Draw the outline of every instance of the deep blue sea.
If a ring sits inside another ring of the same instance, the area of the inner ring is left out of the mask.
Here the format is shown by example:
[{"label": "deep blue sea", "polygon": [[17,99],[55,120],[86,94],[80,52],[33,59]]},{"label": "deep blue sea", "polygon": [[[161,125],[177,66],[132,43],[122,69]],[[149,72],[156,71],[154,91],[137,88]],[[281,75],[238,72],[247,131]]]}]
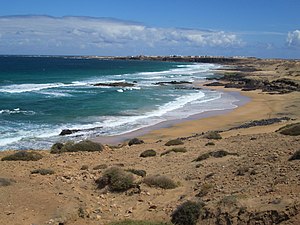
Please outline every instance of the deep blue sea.
[{"label": "deep blue sea", "polygon": [[[54,143],[58,141],[65,141],[70,139],[77,140],[99,136],[108,136],[122,134],[169,120],[186,118],[192,115],[207,111],[236,108],[235,98],[225,93],[206,90],[198,90],[191,87],[179,87],[175,85],[158,85],[157,82],[181,81],[199,82],[213,75],[212,70],[218,68],[218,65],[209,64],[182,63],[150,61],[129,61],[90,59],[79,57],[32,57],[0,56],[0,149],[47,149]],[[113,83],[122,82],[135,83],[134,87],[120,87],[92,86],[97,83]],[[66,136],[58,136],[62,129],[82,129],[82,131]]]}]

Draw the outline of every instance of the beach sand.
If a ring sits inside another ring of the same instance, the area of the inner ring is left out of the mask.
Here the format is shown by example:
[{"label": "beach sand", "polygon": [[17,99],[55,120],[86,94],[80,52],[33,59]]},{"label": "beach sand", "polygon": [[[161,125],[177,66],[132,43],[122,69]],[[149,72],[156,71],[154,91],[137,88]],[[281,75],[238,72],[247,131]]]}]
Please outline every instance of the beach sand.
[{"label": "beach sand", "polygon": [[[295,152],[300,150],[300,136],[286,136],[274,131],[286,124],[299,122],[300,95],[298,91],[285,94],[269,94],[260,90],[248,91],[218,87],[208,87],[222,91],[238,92],[242,95],[249,97],[251,101],[233,110],[205,118],[199,115],[177,124],[155,130],[149,130],[147,134],[133,133],[144,140],[144,144],[128,146],[126,143],[118,147],[106,146],[102,152],[82,152],[51,154],[47,151],[38,151],[45,157],[38,161],[0,161],[0,177],[10,181],[11,185],[0,185],[0,224],[107,224],[111,221],[117,221],[127,219],[154,221],[170,221],[171,215],[177,206],[188,200],[204,202],[205,211],[199,219],[199,224],[236,224],[300,224],[300,167],[299,160],[288,161]],[[134,176],[138,186],[125,192],[116,193],[105,189],[98,189],[94,181],[102,176],[105,170],[104,165],[108,167],[114,166],[124,169],[134,169],[145,170],[148,175],[164,175],[174,180],[179,186],[174,189],[165,189],[146,186],[141,177]],[[261,71],[247,72],[250,76],[267,77],[267,79],[276,79],[286,77],[298,80],[300,71],[298,61],[291,66],[290,61],[267,60],[253,61],[238,65],[257,66]],[[251,121],[289,116],[293,120],[276,123],[271,125],[229,130]],[[213,157],[200,161],[194,161],[197,157],[205,153],[216,152],[220,150],[226,151],[232,154],[222,157]],[[221,140],[208,140],[201,133],[214,130],[221,131]],[[31,174],[32,169],[50,168],[56,173],[49,175]],[[157,156],[145,158],[140,157],[140,153],[151,148],[157,152]],[[182,137],[183,144],[176,146],[165,146],[166,141]],[[160,154],[177,147],[185,148],[186,152],[171,153],[161,156]],[[0,158],[10,154],[14,151],[1,151]],[[215,145],[206,145],[211,141]],[[101,164],[102,168],[93,168]]]}]

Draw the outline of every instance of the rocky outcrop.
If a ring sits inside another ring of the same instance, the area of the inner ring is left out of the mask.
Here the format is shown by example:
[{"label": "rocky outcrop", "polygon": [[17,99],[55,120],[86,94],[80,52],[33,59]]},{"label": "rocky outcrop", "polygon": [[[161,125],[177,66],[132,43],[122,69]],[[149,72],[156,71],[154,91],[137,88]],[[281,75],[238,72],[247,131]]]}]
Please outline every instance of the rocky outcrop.
[{"label": "rocky outcrop", "polygon": [[92,85],[97,87],[98,86],[114,87],[131,87],[135,86],[135,84],[126,82],[116,82],[112,83],[98,83]]},{"label": "rocky outcrop", "polygon": [[281,117],[279,118],[272,118],[268,119],[256,120],[246,123],[236,127],[231,128],[228,130],[233,130],[237,129],[248,128],[258,126],[264,126],[273,124],[282,122],[283,121],[288,121],[292,119],[288,117]]},{"label": "rocky outcrop", "polygon": [[226,207],[222,206],[212,210],[213,209],[206,208],[201,218],[201,222],[204,224],[208,224],[225,225],[229,224],[236,225],[272,224],[279,224],[285,221],[289,221],[290,220],[299,213],[299,205],[295,204],[296,205],[288,205],[284,207],[272,207],[273,209],[262,211],[251,211],[246,208],[237,205],[233,206]]},{"label": "rocky outcrop", "polygon": [[256,79],[252,78],[248,78],[241,74],[237,73],[238,74],[233,74],[222,76],[224,77],[219,78],[219,80],[224,81],[227,83],[223,84],[220,82],[214,82],[206,84],[205,86],[223,86],[226,88],[235,88],[242,89],[242,91],[263,90],[261,91],[266,92],[270,94],[282,94],[289,93],[295,91],[300,91],[300,85],[299,81],[283,78],[271,81],[265,80]]},{"label": "rocky outcrop", "polygon": [[154,84],[157,85],[181,85],[188,84],[192,84],[192,82],[186,81],[171,81],[169,82],[158,82]]},{"label": "rocky outcrop", "polygon": [[62,136],[69,135],[82,131],[87,131],[85,132],[90,131],[91,131],[103,128],[101,127],[93,127],[95,128],[83,129],[63,129],[59,135]]},{"label": "rocky outcrop", "polygon": [[68,135],[81,131],[78,129],[72,129],[74,130],[68,129],[63,129],[59,135],[62,136]]}]

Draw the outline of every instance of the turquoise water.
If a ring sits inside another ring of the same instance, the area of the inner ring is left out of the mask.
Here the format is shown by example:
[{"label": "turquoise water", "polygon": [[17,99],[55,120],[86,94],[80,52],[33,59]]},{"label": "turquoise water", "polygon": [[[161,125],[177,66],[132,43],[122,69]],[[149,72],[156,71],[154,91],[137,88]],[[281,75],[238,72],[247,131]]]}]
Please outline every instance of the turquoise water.
[{"label": "turquoise water", "polygon": [[[179,88],[174,85],[157,85],[156,82],[183,81],[200,81],[214,74],[210,71],[219,66],[211,64],[202,64],[144,61],[126,61],[91,59],[71,57],[29,57],[1,56],[0,61],[0,149],[34,149],[49,148],[55,141],[65,141],[69,139],[79,140],[102,135],[117,135],[156,124],[163,121],[184,118],[203,111],[234,108],[235,99],[220,93],[211,91],[197,90],[190,87]],[[135,83],[134,87],[118,87],[92,86],[97,83],[113,83],[115,82],[124,82]],[[65,137],[58,136],[62,129],[83,129],[81,131]]]}]

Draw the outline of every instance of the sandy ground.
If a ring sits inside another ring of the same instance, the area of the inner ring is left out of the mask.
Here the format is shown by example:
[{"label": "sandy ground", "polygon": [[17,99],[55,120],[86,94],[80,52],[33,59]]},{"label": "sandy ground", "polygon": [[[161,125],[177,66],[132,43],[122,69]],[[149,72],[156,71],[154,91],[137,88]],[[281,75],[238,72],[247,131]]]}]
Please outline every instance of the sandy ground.
[{"label": "sandy ground", "polygon": [[[45,157],[38,161],[0,161],[0,178],[12,179],[10,186],[0,186],[0,224],[22,225],[27,224],[70,224],[74,225],[91,224],[107,224],[111,221],[134,219],[169,221],[173,210],[182,203],[188,200],[205,202],[206,214],[198,224],[225,224],[229,220],[234,224],[300,224],[300,167],[299,160],[288,161],[292,154],[300,149],[300,136],[283,136],[275,131],[284,124],[299,121],[300,96],[299,91],[281,95],[271,95],[258,91],[240,92],[251,98],[250,102],[228,113],[198,120],[188,121],[163,129],[155,130],[141,137],[145,142],[144,144],[115,148],[107,147],[101,152],[86,152],[51,154],[47,151],[40,151]],[[150,175],[161,174],[173,179],[179,187],[168,190],[148,186],[142,182],[143,178],[136,176],[134,181],[141,182],[139,190],[131,189],[125,192],[117,193],[98,189],[94,181],[103,175],[104,169],[93,169],[96,165],[116,166],[125,169],[143,169]],[[221,132],[223,139],[210,141],[202,136],[186,138],[184,144],[176,147],[183,147],[188,151],[184,153],[172,153],[162,156],[160,154],[175,147],[163,145],[169,140],[180,137],[186,137],[212,130],[226,130],[253,120],[287,116],[295,120],[271,125]],[[275,62],[266,61],[258,64],[263,70],[258,74],[269,75],[273,70],[273,77],[282,75],[284,70],[292,73],[288,76],[298,79],[298,63],[292,67],[285,61]],[[211,157],[198,163],[194,161],[200,154],[222,150],[237,154],[218,158]],[[47,168],[54,170],[55,174],[47,175],[31,174],[32,169]],[[141,158],[140,153],[148,149],[154,149],[157,153],[156,157]],[[10,151],[1,151],[0,158],[13,153]],[[199,193],[204,189],[208,192],[200,198]],[[222,89],[222,91],[239,91],[236,89]],[[213,146],[205,146],[209,142],[215,142]],[[85,164],[87,168],[82,169]]]}]

